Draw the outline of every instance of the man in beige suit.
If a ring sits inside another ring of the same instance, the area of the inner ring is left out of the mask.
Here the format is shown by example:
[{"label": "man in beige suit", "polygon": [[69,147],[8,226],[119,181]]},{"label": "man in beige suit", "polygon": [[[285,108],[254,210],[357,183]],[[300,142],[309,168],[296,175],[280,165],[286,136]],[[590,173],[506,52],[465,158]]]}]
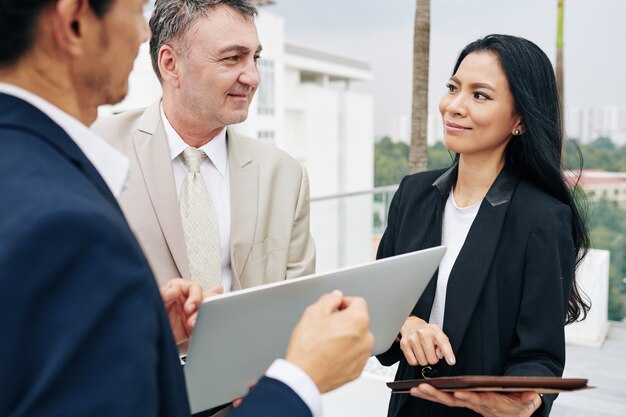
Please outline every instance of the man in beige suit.
[{"label": "man in beige suit", "polygon": [[150,49],[153,66],[163,86],[163,98],[146,109],[97,120],[92,128],[130,158],[129,184],[120,199],[121,206],[149,261],[159,284],[178,276],[193,280],[193,249],[185,236],[179,203],[185,188],[186,176],[191,173],[185,154],[187,148],[202,151],[199,172],[203,178],[216,217],[220,250],[218,265],[225,292],[308,274],[314,272],[315,250],[309,230],[309,187],[306,171],[298,162],[276,148],[239,135],[229,126],[247,119],[248,108],[260,81],[256,65],[261,49],[254,21],[256,9],[244,0],[157,0],[150,24],[152,35]]}]

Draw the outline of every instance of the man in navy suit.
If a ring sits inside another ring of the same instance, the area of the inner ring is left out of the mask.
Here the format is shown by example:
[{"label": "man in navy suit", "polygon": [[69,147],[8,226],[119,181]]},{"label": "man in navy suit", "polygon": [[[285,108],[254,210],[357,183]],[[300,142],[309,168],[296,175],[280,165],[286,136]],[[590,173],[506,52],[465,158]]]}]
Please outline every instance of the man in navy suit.
[{"label": "man in navy suit", "polygon": [[[100,104],[118,102],[127,92],[127,77],[139,46],[149,35],[142,11],[146,0],[0,0],[0,249],[0,416],[188,416],[189,411],[183,375],[178,359],[175,338],[188,336],[202,294],[197,285],[174,279],[159,292],[148,265],[114,198],[124,190],[129,162],[88,129]],[[364,300],[346,298],[337,292],[326,295],[308,309],[294,331],[285,359],[277,361],[232,416],[319,416],[319,392],[326,392],[358,376],[373,344]]]}]

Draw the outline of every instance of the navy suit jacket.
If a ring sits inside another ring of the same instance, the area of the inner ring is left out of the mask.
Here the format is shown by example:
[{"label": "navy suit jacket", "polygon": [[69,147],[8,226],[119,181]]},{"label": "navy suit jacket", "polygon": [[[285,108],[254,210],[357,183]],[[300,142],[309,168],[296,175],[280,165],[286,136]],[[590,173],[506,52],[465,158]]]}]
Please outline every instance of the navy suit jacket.
[{"label": "navy suit jacket", "polygon": [[[186,416],[190,415],[183,375],[166,313],[152,273],[112,194],[97,171],[67,134],[37,108],[15,97],[0,94],[0,341],[0,416]],[[310,416],[310,411],[298,396],[280,382],[265,377],[233,416]]]},{"label": "navy suit jacket", "polygon": [[[505,168],[488,191],[451,271],[447,287],[443,330],[448,337],[456,357],[456,365],[450,367],[443,361],[423,370],[421,366],[409,366],[397,342],[385,353],[378,356],[381,363],[387,365],[400,361],[396,380],[417,379],[422,377],[463,375],[562,376],[565,358],[564,324],[574,275],[575,253],[572,232],[572,217],[570,208],[520,177],[510,169]],[[438,245],[441,241],[444,208],[457,174],[456,166],[448,170],[431,171],[405,177],[394,197],[389,210],[388,225],[378,249],[378,259]],[[478,415],[466,408],[450,408],[403,394],[391,396],[389,417],[418,416],[470,417]],[[435,294],[437,277],[435,273],[411,314],[428,321]],[[542,406],[535,412],[536,416],[548,416],[555,395],[544,395]]]}]

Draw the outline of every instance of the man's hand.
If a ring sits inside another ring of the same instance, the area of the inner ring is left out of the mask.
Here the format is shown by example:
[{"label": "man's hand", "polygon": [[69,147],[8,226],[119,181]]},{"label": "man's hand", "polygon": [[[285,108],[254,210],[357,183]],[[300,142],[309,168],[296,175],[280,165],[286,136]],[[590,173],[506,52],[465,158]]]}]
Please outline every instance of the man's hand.
[{"label": "man's hand", "polygon": [[200,284],[178,278],[169,281],[160,288],[161,296],[165,306],[175,339],[178,344],[184,342],[190,338],[197,316],[198,309],[204,297],[223,293],[223,288],[220,284],[204,294]]},{"label": "man's hand", "polygon": [[298,366],[309,375],[322,394],[358,378],[369,356],[375,339],[369,329],[369,317],[366,302],[361,298],[344,297],[338,290],[321,297],[318,301],[306,309],[301,319],[294,329],[287,350],[286,359]]},{"label": "man's hand", "polygon": [[401,329],[400,347],[409,365],[415,366],[419,364],[420,366],[433,365],[444,358],[449,365],[454,365],[456,361],[453,351],[448,338],[438,325],[430,324],[419,318],[411,315],[407,319]]},{"label": "man's hand", "polygon": [[468,408],[486,417],[530,417],[542,404],[541,397],[535,392],[524,392],[503,394],[492,392],[477,392],[459,391],[452,393],[440,391],[430,385],[424,383],[410,390],[411,395],[430,401],[438,402],[450,407],[463,407]]}]

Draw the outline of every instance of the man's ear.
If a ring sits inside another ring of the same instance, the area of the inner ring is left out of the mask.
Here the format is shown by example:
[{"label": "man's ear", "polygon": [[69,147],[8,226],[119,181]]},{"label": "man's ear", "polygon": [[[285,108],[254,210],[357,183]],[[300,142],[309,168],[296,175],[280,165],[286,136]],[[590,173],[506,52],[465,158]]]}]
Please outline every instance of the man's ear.
[{"label": "man's ear", "polygon": [[49,14],[50,24],[53,38],[60,49],[71,55],[76,56],[83,53],[85,46],[85,39],[88,31],[91,29],[89,25],[93,25],[94,21],[95,15],[91,9],[88,0],[58,0],[52,4],[49,10],[43,12]]},{"label": "man's ear", "polygon": [[170,45],[166,44],[159,49],[157,60],[159,69],[163,82],[175,88],[180,87],[180,77],[179,73],[181,64],[180,57]]}]

